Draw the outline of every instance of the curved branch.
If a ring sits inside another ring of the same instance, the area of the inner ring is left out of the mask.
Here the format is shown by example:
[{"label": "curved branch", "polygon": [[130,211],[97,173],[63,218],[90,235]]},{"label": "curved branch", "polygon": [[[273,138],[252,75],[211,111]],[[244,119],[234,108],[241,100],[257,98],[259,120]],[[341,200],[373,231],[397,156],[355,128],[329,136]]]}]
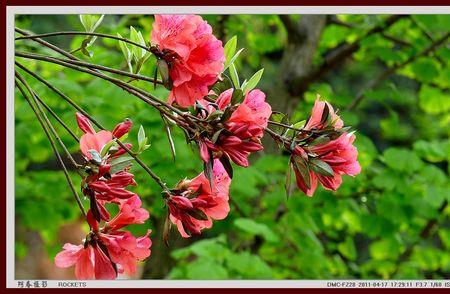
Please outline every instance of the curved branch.
[{"label": "curved branch", "polygon": [[60,164],[63,169],[65,176],[69,186],[84,217],[86,217],[86,212],[80,198],[79,197],[77,192],[71,179],[67,169],[58,151],[57,150],[56,145],[48,130],[38,112],[28,96],[22,88],[17,82],[18,81],[16,78],[16,86],[27,101],[34,112],[50,143],[54,153],[60,163]]},{"label": "curved branch", "polygon": [[312,71],[307,80],[304,81],[301,89],[306,89],[309,84],[321,78],[332,69],[339,65],[354,53],[359,50],[361,41],[365,39],[369,36],[377,33],[381,33],[390,27],[398,21],[407,15],[392,15],[383,22],[384,23],[374,27],[358,38],[354,42],[346,44],[342,44],[338,45],[334,48],[324,54],[324,61],[319,67]]},{"label": "curved branch", "polygon": [[[61,97],[77,110],[84,115],[93,123],[102,130],[107,130],[91,116],[71,99],[63,93],[58,89],[46,81],[35,73],[29,70],[22,65],[16,61],[16,65],[31,75],[44,84]],[[152,177],[163,190],[167,190],[168,189],[163,181],[144,163],[128,148],[119,140],[116,140],[119,145],[131,156],[132,156],[135,161]]]},{"label": "curved branch", "polygon": [[[16,37],[15,40],[34,39],[39,38],[43,38],[56,36],[73,35],[79,35],[92,36],[104,38],[113,39],[120,41],[122,41],[141,48],[149,52],[151,52],[149,48],[140,44],[127,39],[107,34],[90,32],[72,31],[63,31],[59,32],[55,32],[35,35],[29,34],[25,36],[20,37]],[[25,31],[21,30],[20,33],[24,32]],[[18,28],[16,28],[17,32]]]}]

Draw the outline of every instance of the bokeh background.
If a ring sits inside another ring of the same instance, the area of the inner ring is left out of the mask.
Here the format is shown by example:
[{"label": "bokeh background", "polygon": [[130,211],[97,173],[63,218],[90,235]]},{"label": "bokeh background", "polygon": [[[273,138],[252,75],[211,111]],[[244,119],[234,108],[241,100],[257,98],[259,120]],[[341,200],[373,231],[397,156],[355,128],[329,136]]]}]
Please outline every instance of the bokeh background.
[{"label": "bokeh background", "polygon": [[[133,168],[139,185],[135,189],[152,215],[146,224],[133,227],[133,233],[140,234],[152,228],[152,255],[140,268],[135,278],[150,279],[332,279],[337,278],[390,279],[450,278],[450,272],[450,184],[449,180],[450,134],[450,46],[448,41],[424,54],[425,50],[450,31],[450,15],[290,15],[204,15],[217,37],[226,41],[236,34],[239,48],[245,48],[236,64],[241,77],[249,77],[262,67],[266,69],[259,86],[266,93],[274,110],[287,112],[296,120],[306,119],[318,93],[338,108],[346,124],[355,127],[362,173],[354,179],[347,176],[338,192],[330,192],[319,188],[312,199],[297,191],[287,200],[283,189],[288,157],[279,153],[269,141],[265,150],[253,156],[249,168],[236,168],[231,188],[231,211],[226,220],[216,222],[198,238],[183,239],[173,228],[169,248],[162,243],[162,235],[165,212],[159,188],[137,164]],[[16,279],[54,279],[73,278],[73,269],[63,270],[54,267],[53,258],[65,242],[79,243],[87,231],[50,146],[26,101],[16,91],[15,104],[15,239]],[[139,125],[143,125],[152,145],[141,158],[171,186],[184,177],[195,177],[202,169],[199,158],[186,144],[180,130],[173,129],[177,158],[173,162],[163,125],[157,112],[141,101],[105,81],[49,63],[27,60],[17,57],[18,61],[39,74],[64,92],[109,129],[128,116],[136,123],[128,140],[136,144]],[[18,15],[15,26],[37,33],[83,29],[77,15]],[[146,15],[107,15],[97,32],[129,36],[129,26],[135,26],[149,42],[153,17]],[[98,38],[92,48],[93,57],[89,58],[78,52],[78,56],[90,62],[127,70],[118,42]],[[74,110],[46,87],[22,72],[32,87],[72,129],[76,130]],[[46,39],[68,51],[80,47],[83,37],[61,36]],[[29,40],[16,41],[16,50],[49,54],[55,54]],[[167,97],[167,90],[142,81],[132,82],[162,98]],[[77,143],[58,125],[58,131],[71,152],[79,157]],[[143,67],[141,74],[153,77],[155,60],[151,57]],[[73,181],[79,184],[79,178],[73,173]]]}]

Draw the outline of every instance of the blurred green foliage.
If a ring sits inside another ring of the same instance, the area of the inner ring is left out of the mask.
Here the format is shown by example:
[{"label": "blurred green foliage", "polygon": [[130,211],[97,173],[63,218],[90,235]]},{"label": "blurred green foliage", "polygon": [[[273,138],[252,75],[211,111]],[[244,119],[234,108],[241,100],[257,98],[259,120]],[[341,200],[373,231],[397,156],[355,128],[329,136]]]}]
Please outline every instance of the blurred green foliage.
[{"label": "blurred green foliage", "polygon": [[[392,39],[377,33],[364,38],[354,56],[321,80],[311,85],[293,114],[294,118],[305,119],[309,113],[318,92],[339,109],[345,122],[355,128],[362,173],[354,179],[347,177],[338,192],[325,191],[321,187],[311,199],[297,191],[288,201],[284,194],[284,176],[287,166],[287,156],[265,152],[253,157],[250,168],[236,168],[230,195],[239,208],[232,205],[228,219],[216,223],[198,239],[183,247],[154,247],[151,260],[161,254],[160,250],[170,250],[170,269],[159,278],[184,279],[296,279],[361,278],[448,278],[450,274],[450,208],[446,204],[450,197],[450,98],[449,91],[450,69],[450,49],[448,44],[408,65],[376,87],[367,91],[360,105],[353,111],[344,110],[365,83],[392,65],[405,60],[427,47],[431,40],[448,31],[450,20],[448,15],[419,15],[402,19],[385,32]],[[180,130],[173,130],[177,154],[176,162],[172,161],[169,144],[159,114],[143,102],[105,81],[52,64],[16,58],[21,62],[59,88],[109,129],[128,116],[136,123],[128,139],[136,145],[139,125],[143,125],[152,145],[142,156],[143,160],[171,186],[184,177],[192,178],[202,170],[197,154],[186,145]],[[61,225],[79,219],[79,212],[43,132],[23,97],[16,91],[15,104],[15,126],[16,226],[39,232],[52,258],[60,248],[57,233]],[[212,25],[216,34],[227,40],[236,34],[239,48],[245,48],[237,63],[241,76],[249,77],[261,68],[266,68],[259,87],[267,91],[280,68],[280,60],[287,43],[288,33],[277,15],[242,15],[222,16],[208,15],[204,18]],[[387,17],[383,15],[337,15],[339,21],[351,23],[351,27],[327,23],[313,62],[320,65],[324,53],[343,42],[351,42]],[[153,216],[146,225],[133,227],[134,233],[143,233],[148,227],[153,229],[152,238],[160,241],[162,233],[153,223],[163,221],[165,213],[158,187],[136,163],[133,168],[139,185],[135,189]],[[76,15],[61,16],[17,16],[17,26],[38,33],[65,30],[84,30]],[[129,36],[129,25],[139,29],[148,42],[153,17],[136,15],[121,16],[107,15],[97,31],[116,35]],[[127,70],[127,66],[117,41],[98,38],[90,49],[93,53],[90,62]],[[72,129],[77,130],[73,109],[47,88],[24,73],[33,88]],[[53,37],[50,41],[69,50],[78,49],[83,37]],[[50,54],[48,50],[30,41],[16,42],[16,49]],[[26,258],[28,248],[20,234],[16,234],[16,259]],[[136,85],[161,97],[167,97],[167,90],[142,82],[133,81]],[[61,136],[71,152],[77,153],[78,146],[65,130],[58,127]],[[141,75],[153,76],[155,59],[150,57],[142,68]],[[434,224],[425,235],[424,228],[430,221]],[[143,278],[151,274],[153,268],[146,268]],[[173,230],[171,240],[179,239],[178,233]],[[73,181],[80,182],[74,172]]]}]

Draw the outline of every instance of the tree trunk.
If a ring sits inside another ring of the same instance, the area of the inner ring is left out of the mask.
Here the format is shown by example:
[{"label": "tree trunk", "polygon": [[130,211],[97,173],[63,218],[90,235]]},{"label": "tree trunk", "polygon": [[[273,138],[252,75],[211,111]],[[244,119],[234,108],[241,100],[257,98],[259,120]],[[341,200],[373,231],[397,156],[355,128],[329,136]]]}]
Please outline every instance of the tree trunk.
[{"label": "tree trunk", "polygon": [[279,16],[287,28],[288,35],[288,43],[285,50],[279,67],[277,79],[269,91],[268,100],[271,105],[273,110],[291,114],[300,100],[303,98],[303,94],[307,89],[309,77],[313,68],[312,63],[322,32],[326,22],[326,15],[303,15],[298,22],[294,22],[290,17],[286,15]]}]

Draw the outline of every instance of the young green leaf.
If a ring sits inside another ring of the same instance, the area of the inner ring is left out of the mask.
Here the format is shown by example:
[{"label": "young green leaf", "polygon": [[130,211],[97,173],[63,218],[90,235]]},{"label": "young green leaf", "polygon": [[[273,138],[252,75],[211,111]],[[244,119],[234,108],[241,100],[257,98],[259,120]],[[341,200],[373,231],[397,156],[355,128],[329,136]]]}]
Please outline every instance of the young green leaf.
[{"label": "young green leaf", "polygon": [[140,146],[141,142],[143,142],[144,141],[146,137],[145,135],[145,131],[142,125],[140,125],[138,133],[138,143]]},{"label": "young green leaf", "polygon": [[[132,56],[132,54],[127,45],[126,42],[120,41],[119,40],[119,45],[122,52],[124,56],[127,63],[130,63]],[[118,33],[117,32],[117,36],[121,38],[124,38]]]},{"label": "young green leaf", "polygon": [[235,88],[238,89],[240,88],[240,84],[238,74],[235,66],[233,65],[235,64],[231,64],[229,69],[230,73],[230,76]]},{"label": "young green leaf", "polygon": [[234,64],[234,62],[244,49],[245,48],[241,48],[230,60],[230,61],[224,64],[224,69],[221,71],[223,72],[229,67],[233,64]]},{"label": "young green leaf", "polygon": [[103,157],[108,153],[108,152],[112,146],[115,142],[116,141],[112,140],[111,141],[104,145],[102,149],[100,154],[102,158]]},{"label": "young green leaf", "polygon": [[250,91],[256,87],[260,80],[263,74],[264,70],[265,69],[260,69],[262,70],[257,71],[249,80],[246,84],[245,82],[245,86],[243,85],[242,89],[244,93]]},{"label": "young green leaf", "polygon": [[[237,40],[237,36],[234,36],[225,44],[224,49],[224,54],[226,59],[225,64],[224,66],[227,67],[230,63],[231,59],[235,53],[236,52]],[[225,68],[224,69],[225,71]]]},{"label": "young green leaf", "polygon": [[[141,59],[143,56],[142,52],[142,48],[136,46],[132,46],[131,52],[132,50],[133,57],[136,63],[138,63]],[[130,40],[136,43],[140,43],[140,38],[138,33],[134,27],[130,26]]]},{"label": "young green leaf", "polygon": [[132,161],[133,161],[133,157],[129,156],[120,156],[122,157],[115,158],[111,160],[110,165],[111,165],[110,174],[113,174],[118,172],[131,165]]},{"label": "young green leaf", "polygon": [[100,154],[95,150],[93,149],[91,149],[87,151],[92,155],[92,157],[91,161],[92,161],[97,164],[101,164],[102,158]]},{"label": "young green leaf", "polygon": [[171,130],[168,120],[162,115],[161,115],[163,122],[164,122],[166,134],[168,139],[171,150],[173,160],[175,161],[176,157],[176,151],[174,142],[172,137]]},{"label": "young green leaf", "polygon": [[104,15],[100,15],[100,16],[97,15],[81,14],[79,17],[82,24],[85,29],[86,32],[90,32],[90,33],[94,32],[96,28],[100,25],[104,17]]}]

